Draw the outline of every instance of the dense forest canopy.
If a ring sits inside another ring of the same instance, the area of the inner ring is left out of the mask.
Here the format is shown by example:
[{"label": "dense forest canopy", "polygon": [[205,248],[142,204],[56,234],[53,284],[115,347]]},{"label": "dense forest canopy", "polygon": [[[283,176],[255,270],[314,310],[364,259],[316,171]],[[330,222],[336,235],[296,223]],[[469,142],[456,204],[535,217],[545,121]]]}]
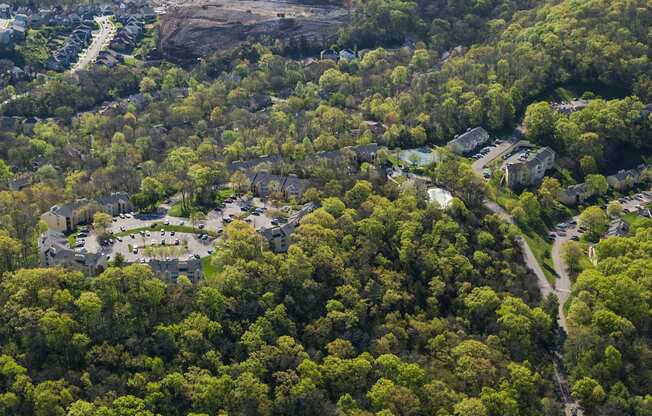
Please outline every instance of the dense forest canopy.
[{"label": "dense forest canopy", "polygon": [[[3,90],[0,156],[0,415],[73,416],[231,415],[472,416],[563,415],[565,401],[556,376],[568,374],[568,392],[588,416],[652,415],[650,322],[652,279],[652,225],[607,202],[626,196],[612,191],[605,177],[627,163],[649,162],[652,155],[652,67],[650,60],[652,6],[648,0],[485,0],[481,1],[371,0],[351,2],[352,24],[341,30],[334,48],[350,48],[360,55],[352,60],[294,59],[279,39],[246,42],[237,49],[208,56],[186,69],[165,61],[130,61],[111,69],[97,67],[74,74],[56,73]],[[213,272],[196,284],[183,275],[168,285],[146,265],[119,262],[95,275],[59,267],[39,268],[39,239],[46,227],[40,216],[56,204],[127,191],[136,207],[149,214],[170,198],[199,219],[225,199],[218,192],[250,193],[249,173],[268,172],[310,180],[302,200],[316,206],[292,234],[287,253],[273,253],[249,223],[236,220],[226,227],[204,265]],[[482,177],[468,160],[443,148],[449,140],[477,125],[490,131],[492,138],[511,136],[517,127],[531,143],[556,151],[555,174],[517,196],[504,190],[500,173]],[[557,222],[577,216],[590,230],[563,255],[576,258],[569,301],[562,306],[568,326],[566,335],[558,325],[558,297],[543,296],[524,249],[524,229],[531,244],[543,247],[535,254],[554,286],[547,236]],[[409,171],[454,195],[448,209],[428,201],[421,187],[387,179],[388,167],[395,168],[396,150],[440,145],[438,164]],[[586,89],[586,107],[568,114],[558,111],[548,93],[580,84],[615,92],[607,97]],[[588,209],[563,207],[558,200],[563,188],[585,182],[596,196]],[[629,235],[599,240],[613,218],[632,222]],[[352,149],[375,142],[383,147],[374,158],[361,163]],[[232,171],[233,162],[245,163],[266,159],[246,173]],[[508,209],[495,215],[488,211],[487,197]],[[12,4],[47,7],[61,2],[31,1]],[[11,180],[29,176],[30,185],[18,189]]]}]

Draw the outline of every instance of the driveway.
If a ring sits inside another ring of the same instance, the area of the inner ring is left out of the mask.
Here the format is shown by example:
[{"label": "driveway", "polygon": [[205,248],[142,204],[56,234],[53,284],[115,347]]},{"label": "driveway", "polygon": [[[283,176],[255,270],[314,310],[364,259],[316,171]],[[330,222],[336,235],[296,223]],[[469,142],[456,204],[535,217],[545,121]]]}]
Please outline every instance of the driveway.
[{"label": "driveway", "polygon": [[116,29],[111,20],[111,16],[103,16],[95,18],[95,20],[99,26],[99,30],[93,33],[93,40],[87,49],[81,52],[76,63],[71,70],[73,73],[84,69],[96,59],[101,50],[108,46],[116,33]]}]

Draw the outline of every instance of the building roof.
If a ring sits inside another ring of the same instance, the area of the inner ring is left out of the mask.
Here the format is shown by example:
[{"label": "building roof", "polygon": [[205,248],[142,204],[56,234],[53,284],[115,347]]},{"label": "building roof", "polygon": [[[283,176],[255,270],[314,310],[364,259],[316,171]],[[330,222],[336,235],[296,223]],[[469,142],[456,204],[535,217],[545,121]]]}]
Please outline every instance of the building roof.
[{"label": "building roof", "polygon": [[531,169],[538,165],[543,164],[547,158],[551,156],[554,157],[555,153],[552,149],[546,146],[535,150],[529,150],[523,153],[518,153],[507,160],[507,168],[510,168],[510,166],[525,166],[529,169]]},{"label": "building roof", "polygon": [[76,201],[72,202],[65,203],[61,205],[56,205],[50,208],[49,212],[56,215],[60,216],[69,217],[73,215],[73,213],[86,206],[92,202],[87,199],[81,199]]},{"label": "building roof", "polygon": [[450,142],[450,144],[458,144],[466,147],[469,145],[474,145],[485,141],[489,139],[489,134],[484,128],[480,127],[476,127],[460,135]]}]

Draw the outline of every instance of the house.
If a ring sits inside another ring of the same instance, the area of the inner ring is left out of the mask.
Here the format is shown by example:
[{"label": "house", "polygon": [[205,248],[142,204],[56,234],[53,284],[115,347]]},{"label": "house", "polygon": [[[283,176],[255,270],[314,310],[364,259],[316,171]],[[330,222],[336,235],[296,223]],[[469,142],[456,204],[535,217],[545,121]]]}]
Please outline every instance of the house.
[{"label": "house", "polygon": [[355,52],[350,49],[344,49],[339,52],[338,56],[340,61],[349,62],[354,60],[358,58]]},{"label": "house", "polygon": [[107,213],[113,216],[133,211],[134,207],[130,200],[130,196],[125,192],[114,192],[109,195],[103,196],[97,199],[96,201],[100,206],[103,212]]},{"label": "house", "polygon": [[10,46],[13,42],[13,30],[11,29],[0,29],[0,45],[5,46]]},{"label": "house", "polygon": [[174,259],[151,259],[147,263],[154,273],[164,278],[169,283],[175,283],[178,277],[182,275],[186,276],[194,283],[198,283],[202,277],[202,260],[192,257],[186,260]]},{"label": "house", "polygon": [[627,189],[633,186],[639,182],[640,175],[641,171],[637,169],[631,169],[629,170],[619,170],[616,174],[607,176],[607,181],[610,186],[614,189],[618,191],[622,191]]},{"label": "house", "polygon": [[48,231],[39,238],[39,255],[40,265],[44,267],[49,267],[60,266],[80,270],[88,274],[96,274],[102,272],[107,266],[108,262],[108,258],[100,253],[89,253],[82,249],[73,249],[69,247],[68,240],[62,232]]},{"label": "house", "polygon": [[13,191],[19,191],[31,185],[33,181],[33,178],[31,174],[27,174],[16,178],[9,181],[9,189]]},{"label": "house", "polygon": [[581,184],[572,185],[563,190],[559,196],[559,201],[564,204],[568,206],[575,206],[583,203],[587,199],[594,195],[593,194],[586,183],[579,183]]},{"label": "house", "polygon": [[13,39],[17,41],[24,41],[26,37],[26,30],[27,32],[26,24],[18,21],[14,21],[12,25],[11,29],[13,32]]},{"label": "house", "polygon": [[320,53],[320,59],[323,60],[332,60],[336,62],[339,60],[340,56],[338,52],[333,49],[328,49],[322,50]]},{"label": "house", "polygon": [[554,103],[552,104],[552,108],[563,114],[568,115],[575,112],[584,109],[588,105],[588,101],[581,99],[575,99],[568,102]]},{"label": "house", "polygon": [[289,175],[286,179],[282,187],[282,191],[285,199],[288,200],[294,199],[295,200],[300,200],[303,194],[310,184],[309,180],[301,179],[293,175]]},{"label": "house", "polygon": [[490,137],[488,132],[480,126],[469,130],[464,133],[456,137],[448,143],[448,145],[452,151],[458,154],[464,154],[469,152],[488,141]]},{"label": "house", "polygon": [[54,206],[48,211],[41,215],[41,219],[45,222],[49,230],[64,233],[68,233],[73,232],[77,225],[91,223],[93,215],[97,211],[97,207],[90,201],[86,199],[81,199],[76,201]]},{"label": "house", "polygon": [[5,3],[1,3],[3,4],[0,4],[0,19],[10,19],[12,11],[11,6]]},{"label": "house", "polygon": [[629,226],[623,219],[619,218],[611,221],[607,232],[605,237],[621,237],[627,235],[629,231]]},{"label": "house", "polygon": [[16,83],[24,80],[28,77],[26,73],[22,68],[15,66],[10,70],[8,71],[10,78],[13,83]]},{"label": "house", "polygon": [[550,147],[546,147],[533,150],[529,149],[521,153],[519,153],[507,159],[504,168],[506,185],[513,189],[528,186],[539,183],[543,179],[545,172],[554,167],[555,153]]},{"label": "house", "polygon": [[76,201],[54,206],[48,211],[41,215],[41,219],[47,224],[48,230],[66,233],[72,232],[80,224],[87,224],[91,222],[95,212],[105,212],[113,216],[133,210],[133,206],[129,200],[128,195],[123,192],[116,192],[93,201],[86,199],[81,199]]},{"label": "house", "polygon": [[356,158],[359,163],[367,162],[368,163],[375,163],[377,159],[377,152],[382,148],[378,144],[374,143],[369,144],[356,146],[352,148],[356,155]]},{"label": "house", "polygon": [[33,13],[29,18],[29,23],[30,27],[35,28],[40,28],[43,24],[43,16],[39,13]]},{"label": "house", "polygon": [[307,203],[297,212],[288,219],[287,223],[262,229],[258,231],[268,242],[272,251],[278,253],[287,252],[290,244],[290,239],[293,232],[297,228],[304,217],[315,209],[315,206],[311,203]]},{"label": "house", "polygon": [[28,25],[29,19],[27,15],[22,13],[20,14],[16,14],[14,18],[14,23],[18,23],[21,24],[26,27]]},{"label": "house", "polygon": [[383,123],[374,121],[373,121],[366,120],[362,122],[362,127],[369,129],[375,137],[382,135],[385,132],[387,128]]},{"label": "house", "polygon": [[405,166],[409,166],[422,167],[430,165],[434,163],[439,163],[440,159],[439,154],[436,150],[425,146],[420,148],[410,149],[406,149],[399,152],[398,157],[404,164]]},{"label": "house", "polygon": [[300,179],[295,176],[283,176],[271,174],[264,172],[250,173],[248,176],[251,183],[251,191],[260,197],[265,198],[269,197],[273,193],[281,193],[286,200],[293,199],[300,199],[307,188],[310,182],[304,179]]},{"label": "house", "polygon": [[119,54],[112,50],[108,50],[104,51],[101,51],[98,55],[96,59],[96,64],[105,66],[109,68],[112,68],[124,62],[123,55]]},{"label": "house", "polygon": [[145,5],[140,9],[140,13],[143,17],[145,21],[150,22],[151,22],[155,21],[157,16],[155,11],[151,6],[147,5]]}]

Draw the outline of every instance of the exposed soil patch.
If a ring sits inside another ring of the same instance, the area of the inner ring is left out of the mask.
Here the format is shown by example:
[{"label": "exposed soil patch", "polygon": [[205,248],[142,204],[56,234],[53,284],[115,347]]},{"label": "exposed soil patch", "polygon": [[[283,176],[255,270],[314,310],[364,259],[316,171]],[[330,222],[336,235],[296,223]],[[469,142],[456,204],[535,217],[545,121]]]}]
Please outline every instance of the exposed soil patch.
[{"label": "exposed soil patch", "polygon": [[260,39],[266,36],[288,42],[292,40],[314,43],[328,43],[336,38],[338,29],[348,22],[349,12],[343,5],[320,5],[297,1],[286,2],[277,0],[251,1],[214,0],[193,0],[180,3],[170,2],[161,2],[158,7],[164,7],[166,12],[161,18],[160,23],[159,50],[170,59],[181,61],[189,61],[211,53],[233,49],[243,42]]}]

